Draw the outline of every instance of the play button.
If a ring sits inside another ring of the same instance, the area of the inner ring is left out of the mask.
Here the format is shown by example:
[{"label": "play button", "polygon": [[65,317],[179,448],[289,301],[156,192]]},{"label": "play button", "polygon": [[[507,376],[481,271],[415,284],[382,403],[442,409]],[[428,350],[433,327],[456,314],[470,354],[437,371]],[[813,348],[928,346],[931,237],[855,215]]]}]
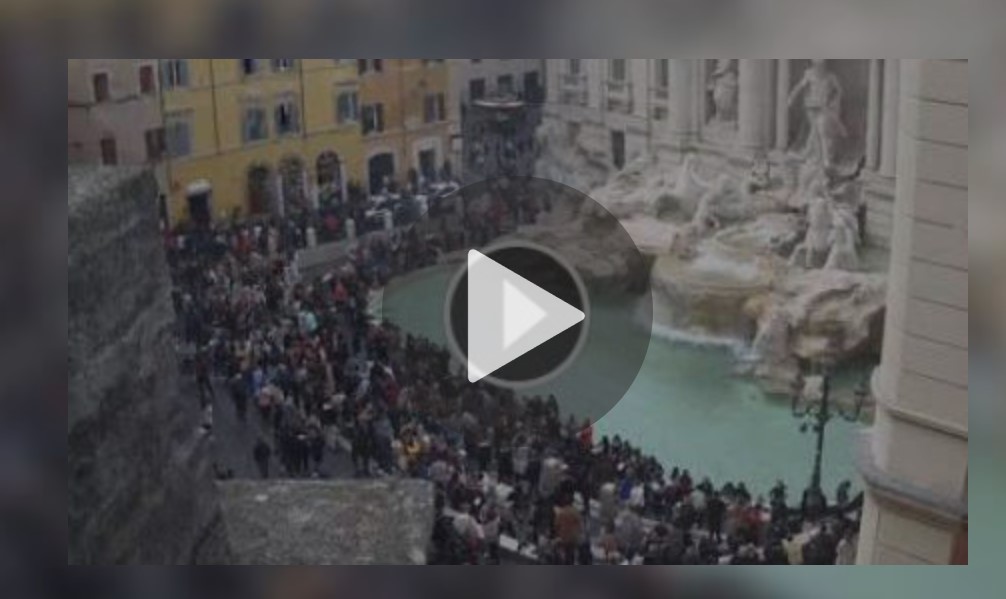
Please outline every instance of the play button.
[{"label": "play button", "polygon": [[466,365],[468,380],[473,383],[482,380],[503,386],[518,387],[538,384],[556,375],[573,360],[585,340],[588,316],[587,295],[579,276],[549,249],[524,242],[514,242],[482,250],[469,250],[466,264],[456,277],[451,288],[447,309],[448,337]]},{"label": "play button", "polygon": [[[477,250],[469,250],[467,265],[467,369],[469,381],[474,383],[581,322],[585,319],[585,312]],[[536,261],[550,261],[551,257],[543,256]],[[520,252],[541,251],[523,247]],[[506,255],[505,251],[497,250],[497,255]]]},{"label": "play button", "polygon": [[[503,348],[508,349],[546,317],[547,312],[509,281],[503,279]],[[577,320],[570,323],[570,327],[583,319],[583,313],[576,309]],[[473,294],[469,294],[469,313],[472,313],[472,307]],[[469,347],[472,347],[472,330],[469,326]],[[482,255],[474,249],[470,254]],[[469,263],[470,273],[472,263],[470,258]],[[549,339],[555,335],[548,335]],[[539,289],[536,285],[535,289]]]}]

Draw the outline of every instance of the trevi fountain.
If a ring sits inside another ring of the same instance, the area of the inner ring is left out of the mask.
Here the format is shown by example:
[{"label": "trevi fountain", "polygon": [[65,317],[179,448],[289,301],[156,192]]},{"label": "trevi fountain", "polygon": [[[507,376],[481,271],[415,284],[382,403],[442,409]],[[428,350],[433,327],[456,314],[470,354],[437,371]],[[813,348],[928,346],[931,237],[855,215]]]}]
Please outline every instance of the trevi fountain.
[{"label": "trevi fountain", "polygon": [[[591,252],[578,245],[596,217],[589,206],[561,205],[516,235],[531,239],[550,237],[590,284],[608,287],[626,278],[648,276],[652,290],[654,323],[647,359],[630,391],[597,425],[601,434],[620,434],[666,462],[718,480],[746,480],[763,494],[778,478],[801,490],[810,476],[813,438],[802,434],[790,413],[789,398],[804,373],[824,367],[834,375],[836,400],[847,402],[864,383],[880,354],[886,291],[886,251],[866,242],[862,152],[848,147],[840,100],[842,82],[820,61],[812,61],[801,76],[795,77],[786,102],[804,123],[804,133],[773,160],[760,157],[741,162],[721,153],[706,151],[642,152],[618,170],[611,165],[604,143],[567,123],[546,121],[538,130],[537,176],[557,180],[588,194],[618,219],[650,262],[639,265],[595,243]],[[385,316],[430,337],[443,340],[439,305],[426,305],[413,299],[444,287],[454,267],[444,267],[393,284],[384,295]],[[827,429],[824,483],[829,494],[842,479],[854,479],[853,438],[859,426],[836,419]],[[709,72],[710,128],[719,136],[737,116],[737,83],[728,61],[713,61]],[[595,327],[605,327],[605,305],[595,306]],[[608,355],[589,358],[619,360],[617,347]]]}]

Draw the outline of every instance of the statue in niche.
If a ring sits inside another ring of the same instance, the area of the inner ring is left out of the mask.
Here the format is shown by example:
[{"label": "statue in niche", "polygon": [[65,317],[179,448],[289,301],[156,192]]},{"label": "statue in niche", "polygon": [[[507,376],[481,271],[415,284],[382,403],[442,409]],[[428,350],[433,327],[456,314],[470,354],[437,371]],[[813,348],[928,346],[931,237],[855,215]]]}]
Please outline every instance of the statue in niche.
[{"label": "statue in niche", "polygon": [[832,167],[837,157],[839,141],[846,136],[847,131],[841,119],[842,86],[836,74],[828,70],[826,61],[821,59],[811,60],[811,65],[805,72],[799,83],[791,90],[787,103],[791,107],[802,94],[803,104],[809,130],[805,144],[800,153],[805,160],[816,163],[827,169]]},{"label": "statue in niche", "polygon": [[709,81],[708,90],[712,99],[713,111],[710,122],[723,125],[736,123],[738,115],[738,103],[739,81],[734,59],[719,59]]}]

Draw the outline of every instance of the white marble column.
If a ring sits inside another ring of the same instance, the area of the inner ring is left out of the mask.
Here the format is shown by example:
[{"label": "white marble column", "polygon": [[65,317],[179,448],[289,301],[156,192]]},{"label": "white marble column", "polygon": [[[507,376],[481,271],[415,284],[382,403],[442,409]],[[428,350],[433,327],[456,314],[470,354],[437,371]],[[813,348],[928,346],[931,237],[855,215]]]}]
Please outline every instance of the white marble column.
[{"label": "white marble column", "polygon": [[883,120],[881,133],[879,174],[888,177],[894,177],[896,173],[896,159],[898,140],[898,108],[900,93],[900,59],[885,59],[884,63],[883,106]]},{"label": "white marble column", "polygon": [[695,83],[697,79],[696,63],[695,59],[671,59],[669,65],[668,100],[670,116],[670,136],[672,144],[677,147],[685,145],[694,139],[697,132],[696,125],[697,120],[693,114],[696,108],[695,97]]},{"label": "white marble column", "polygon": [[787,150],[789,145],[789,112],[788,97],[791,86],[791,72],[789,59],[778,59],[777,64],[776,91],[775,104],[776,108],[775,131],[775,149],[782,152]]},{"label": "white marble column", "polygon": [[768,127],[771,111],[770,93],[771,73],[771,61],[764,59],[740,59],[739,64],[739,82],[738,145],[744,153],[755,153],[765,148],[768,136]]},{"label": "white marble column", "polygon": [[881,77],[881,59],[870,59],[869,64],[867,111],[866,144],[866,167],[874,170],[878,169],[880,147],[880,110],[882,82]]}]

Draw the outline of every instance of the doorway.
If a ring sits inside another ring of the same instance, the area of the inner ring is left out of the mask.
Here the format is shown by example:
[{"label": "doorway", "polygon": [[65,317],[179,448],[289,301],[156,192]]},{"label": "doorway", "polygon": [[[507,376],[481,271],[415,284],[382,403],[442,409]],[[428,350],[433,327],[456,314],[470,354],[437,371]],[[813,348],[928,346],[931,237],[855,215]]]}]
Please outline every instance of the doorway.
[{"label": "doorway", "polygon": [[383,153],[372,156],[368,162],[369,182],[370,194],[377,194],[381,192],[384,187],[384,181],[386,177],[390,180],[394,179],[395,170],[393,154],[388,153]]},{"label": "doorway", "polygon": [[523,79],[524,99],[529,102],[534,103],[540,103],[542,100],[540,95],[539,82],[539,75],[537,71],[529,71],[524,73]]},{"label": "doorway", "polygon": [[191,222],[200,227],[205,227],[209,225],[211,220],[210,197],[210,190],[203,190],[196,192],[190,192],[187,196],[187,201],[189,217]]},{"label": "doorway", "polygon": [[284,205],[284,214],[301,212],[309,208],[305,188],[305,164],[299,157],[291,155],[283,158],[278,165],[282,197]]},{"label": "doorway", "polygon": [[247,177],[248,210],[250,214],[255,215],[262,214],[274,209],[275,197],[275,190],[272,175],[269,168],[264,165],[254,165],[249,169]]},{"label": "doorway", "polygon": [[320,154],[316,161],[316,173],[319,199],[320,205],[327,206],[343,202],[341,168],[338,156],[335,152],[325,151]]},{"label": "doorway", "polygon": [[436,163],[436,151],[433,149],[421,150],[418,155],[419,171],[428,183],[434,181],[436,178],[436,172],[437,168]]}]

